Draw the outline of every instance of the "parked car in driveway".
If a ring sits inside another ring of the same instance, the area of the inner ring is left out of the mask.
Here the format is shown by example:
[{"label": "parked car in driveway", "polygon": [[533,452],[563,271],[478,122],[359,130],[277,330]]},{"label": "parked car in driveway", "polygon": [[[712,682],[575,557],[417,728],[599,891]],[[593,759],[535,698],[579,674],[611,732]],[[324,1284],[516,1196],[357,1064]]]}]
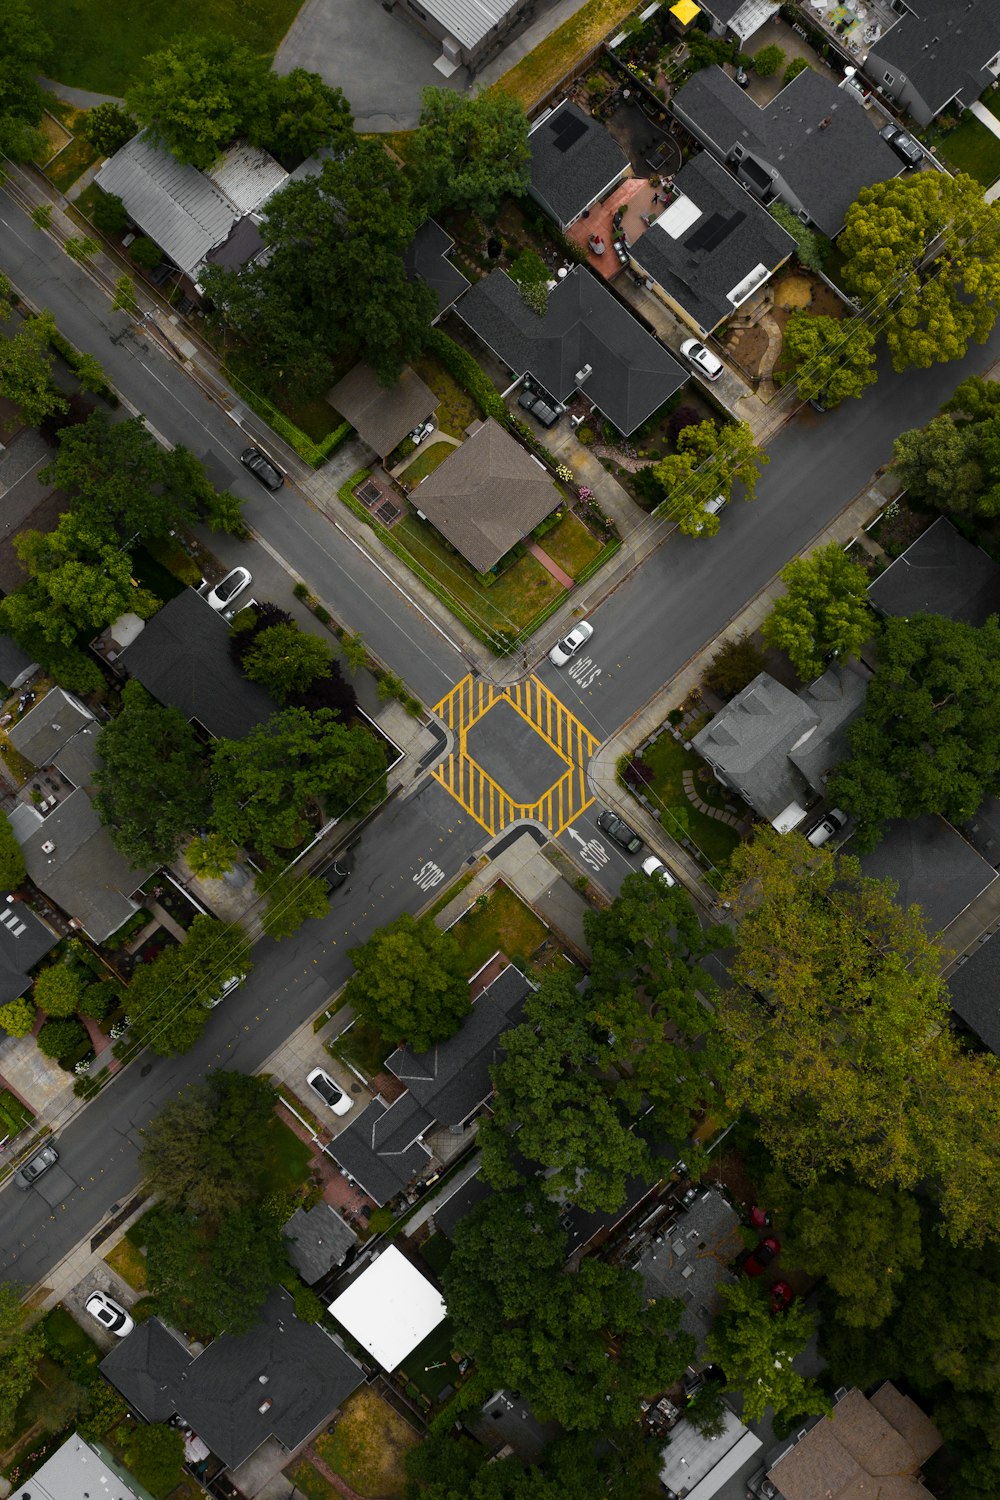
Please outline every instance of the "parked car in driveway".
[{"label": "parked car in driveway", "polygon": [[556,666],[563,666],[594,635],[594,627],[587,621],[581,621],[558,643],[549,651],[549,661]]},{"label": "parked car in driveway", "polygon": [[848,821],[846,813],[839,809],[834,808],[829,810],[806,834],[808,842],[815,847],[820,847],[838,832],[842,830]]},{"label": "parked car in driveway", "polygon": [[775,1260],[780,1253],[781,1247],[780,1242],[775,1236],[768,1236],[760,1241],[756,1248],[749,1254],[743,1264],[743,1272],[750,1277],[755,1277],[763,1275],[768,1266]]},{"label": "parked car in driveway", "polygon": [[133,1331],[135,1324],[129,1313],[107,1294],[98,1290],[89,1297],[85,1305],[86,1311],[108,1331],[121,1338],[126,1336]]},{"label": "parked car in driveway", "polygon": [[536,393],[531,391],[524,391],[518,399],[518,405],[533,416],[543,427],[548,428],[554,425],[558,420],[560,412],[551,406]]},{"label": "parked car in driveway", "polygon": [[227,609],[252,580],[252,575],[244,566],[236,566],[207,594],[207,601],[212,609],[220,612]]},{"label": "parked car in driveway", "polygon": [[645,874],[658,879],[669,886],[675,886],[677,883],[675,878],[662,860],[655,856],[650,856],[642,861],[642,869]]},{"label": "parked car in driveway", "polygon": [[609,811],[605,810],[597,817],[597,825],[600,830],[627,852],[634,854],[642,847],[642,839],[627,823]]},{"label": "parked car in driveway", "polygon": [[917,141],[898,125],[890,122],[879,131],[880,136],[902,160],[912,167],[919,165],[923,157],[923,152]]},{"label": "parked car in driveway", "polygon": [[240,461],[263,485],[272,491],[280,490],[284,483],[284,476],[274,463],[257,447],[249,447],[240,454]]},{"label": "parked car in driveway", "polygon": [[307,1075],[307,1083],[331,1109],[337,1115],[344,1115],[352,1109],[354,1101],[343,1092],[330,1075],[321,1068],[316,1068]]},{"label": "parked car in driveway", "polygon": [[54,1146],[49,1145],[44,1147],[13,1173],[13,1178],[16,1186],[22,1189],[26,1189],[32,1186],[45,1171],[58,1160],[58,1152]]},{"label": "parked car in driveway", "polygon": [[724,369],[723,362],[701,342],[695,339],[690,339],[683,342],[680,347],[680,352],[706,378],[713,381],[719,378]]}]

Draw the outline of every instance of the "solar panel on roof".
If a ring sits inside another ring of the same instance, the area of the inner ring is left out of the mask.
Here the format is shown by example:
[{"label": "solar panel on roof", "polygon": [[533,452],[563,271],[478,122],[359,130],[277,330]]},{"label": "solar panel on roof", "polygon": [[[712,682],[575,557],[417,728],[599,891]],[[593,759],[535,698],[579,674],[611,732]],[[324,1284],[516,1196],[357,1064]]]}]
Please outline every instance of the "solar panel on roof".
[{"label": "solar panel on roof", "polygon": [[556,117],[551,123],[551,128],[555,138],[555,145],[557,150],[564,152],[586,133],[587,129],[586,123],[574,116],[567,114]]},{"label": "solar panel on roof", "polygon": [[711,214],[704,223],[699,225],[686,241],[686,249],[706,252],[712,250],[726,238],[746,217],[743,210],[728,216],[718,212]]}]

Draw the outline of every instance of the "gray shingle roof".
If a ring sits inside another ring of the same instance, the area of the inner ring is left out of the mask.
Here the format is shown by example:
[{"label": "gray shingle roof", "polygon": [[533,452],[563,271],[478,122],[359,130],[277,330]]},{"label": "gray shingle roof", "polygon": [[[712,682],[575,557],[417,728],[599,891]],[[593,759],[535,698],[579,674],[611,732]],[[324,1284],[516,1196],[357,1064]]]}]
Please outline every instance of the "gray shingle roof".
[{"label": "gray shingle roof", "polygon": [[715,147],[716,154],[725,159],[738,144],[782,177],[823,233],[833,236],[841,229],[847,210],[864,187],[893,178],[903,170],[903,164],[872,125],[853,91],[846,91],[812,69],[806,69],[780,91],[771,103],[761,109],[720,67],[714,65],[697,72],[671,100],[671,110]]},{"label": "gray shingle roof", "polygon": [[869,600],[881,614],[902,617],[930,613],[979,626],[991,615],[1000,612],[1000,568],[982,550],[966,540],[945,517],[940,517],[869,586]]},{"label": "gray shingle roof", "polygon": [[357,1237],[345,1220],[324,1202],[319,1202],[308,1211],[298,1208],[282,1227],[282,1234],[286,1242],[286,1252],[291,1263],[308,1285],[312,1285],[333,1268],[341,1265],[350,1251],[357,1243]]},{"label": "gray shingle roof", "polygon": [[129,215],[183,272],[192,274],[215,246],[225,240],[240,213],[226,195],[209,178],[193,166],[182,164],[167,150],[156,145],[151,138],[142,133],[133,138],[102,166],[95,179],[101,190],[121,198]]},{"label": "gray shingle roof", "polygon": [[[687,372],[586,267],[578,266],[551,290],[544,315],[540,316],[526,306],[514,281],[499,269],[472,286],[455,308],[457,313],[517,376],[530,373],[557,402],[568,402],[578,388],[626,437],[664,403],[688,378]],[[589,366],[590,370],[582,382],[576,377]]]},{"label": "gray shingle roof", "polygon": [[377,1204],[383,1205],[405,1189],[427,1166],[430,1160],[430,1150],[420,1143],[418,1137],[430,1122],[428,1115],[411,1095],[405,1094],[388,1108],[379,1100],[373,1100],[358,1118],[327,1147],[327,1153],[337,1161]]},{"label": "gray shingle roof", "polygon": [[952,1009],[992,1052],[1000,1056],[1000,936],[994,933],[959,964],[947,981]]},{"label": "gray shingle roof", "polygon": [[222,1335],[196,1356],[191,1356],[156,1319],[147,1320],[101,1362],[102,1374],[150,1421],[160,1421],[177,1412],[229,1468],[236,1468],[272,1435],[290,1452],[298,1448],[364,1380],[361,1368],[319,1325],[302,1323],[295,1317],[292,1297],[282,1288],[273,1288],[252,1331],[244,1335]]},{"label": "gray shingle roof", "polygon": [[638,1267],[647,1297],[667,1297],[682,1302],[681,1327],[697,1339],[699,1351],[703,1351],[712,1320],[721,1307],[718,1286],[734,1283],[735,1278],[728,1268],[743,1247],[739,1231],[739,1217],[720,1193],[710,1189],[699,1196],[679,1218],[675,1227],[647,1250]]},{"label": "gray shingle roof", "polygon": [[789,750],[789,759],[799,771],[812,792],[819,794],[827,777],[841,761],[847,759],[850,752],[849,729],[863,708],[869,679],[859,664],[849,663],[842,666],[833,666],[816,681],[801,690],[799,696],[817,715],[818,722],[815,730],[804,743]]},{"label": "gray shingle roof", "polygon": [[908,79],[935,114],[959,93],[966,104],[976,101],[984,86],[983,69],[1000,51],[1000,11],[995,0],[920,0],[913,10],[907,10],[871,50]]},{"label": "gray shingle roof", "polygon": [[37,666],[29,655],[9,636],[0,634],[0,682],[9,690],[16,689]]},{"label": "gray shingle roof", "polygon": [[861,857],[861,872],[868,877],[891,879],[897,886],[897,903],[905,909],[916,903],[922,910],[928,931],[932,935],[944,930],[987,886],[997,879],[997,873],[944,819],[937,816],[925,816],[909,820],[897,820],[890,823],[877,848]]},{"label": "gray shingle roof", "polygon": [[22,902],[7,900],[4,894],[0,898],[0,1004],[4,1004],[24,993],[31,983],[28,971],[46,955],[59,940],[58,935],[47,926]]},{"label": "gray shingle roof", "polygon": [[374,370],[367,363],[359,363],[327,393],[326,399],[357,431],[364,442],[383,458],[409,433],[435,411],[438,398],[411,368],[405,366],[397,383],[391,387],[381,385]]},{"label": "gray shingle roof", "polygon": [[425,479],[411,495],[414,504],[477,571],[484,573],[494,566],[502,557],[560,504],[561,496],[546,468],[490,417]]},{"label": "gray shingle roof", "polygon": [[518,9],[521,0],[422,0],[422,7],[443,26],[447,28],[451,35],[467,49],[475,48],[510,12]]},{"label": "gray shingle roof", "polygon": [[58,752],[78,730],[93,723],[93,716],[81,702],[61,688],[54,687],[21,719],[9,729],[9,739],[16,749],[35,767],[45,767],[53,762]]},{"label": "gray shingle roof", "polygon": [[1000,799],[991,795],[986,797],[971,820],[962,826],[962,833],[985,859],[996,868],[1000,865]]},{"label": "gray shingle roof", "polygon": [[529,136],[531,159],[530,191],[561,227],[565,228],[624,175],[630,163],[626,153],[605,127],[571,101],[565,99],[532,127]]},{"label": "gray shingle roof", "polygon": [[230,629],[223,618],[194,589],[185,589],[152,617],[134,643],[122,653],[120,660],[127,672],[163,704],[177,708],[186,718],[195,720],[215,737],[239,739],[275,713],[275,704],[262,687],[245,679],[229,652]]},{"label": "gray shingle roof", "polygon": [[802,780],[789,759],[789,749],[820,722],[814,708],[765,673],[761,673],[693,738],[693,747],[725,776],[728,783],[763,817],[772,820],[802,795]]},{"label": "gray shingle roof", "polygon": [[418,280],[431,289],[437,297],[439,314],[445,311],[470,285],[468,278],[446,258],[455,241],[433,220],[428,218],[418,229],[404,256],[407,274],[410,280]]},{"label": "gray shingle roof", "polygon": [[[675,187],[686,202],[675,201],[631,247],[633,261],[660,285],[668,295],[694,317],[703,333],[710,333],[724,318],[729,317],[750,292],[766,282],[768,276],[757,271],[772,272],[794,251],[795,241],[774,219],[708,152],[700,152],[675,175]],[[674,217],[692,203],[701,213],[678,235],[673,228]]]}]

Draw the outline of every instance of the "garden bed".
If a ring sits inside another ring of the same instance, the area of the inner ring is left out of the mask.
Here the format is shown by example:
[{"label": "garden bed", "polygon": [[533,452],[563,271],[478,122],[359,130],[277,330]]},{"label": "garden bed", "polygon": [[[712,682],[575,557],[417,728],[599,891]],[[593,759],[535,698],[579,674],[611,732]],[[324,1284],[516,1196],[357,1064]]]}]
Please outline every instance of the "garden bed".
[{"label": "garden bed", "polygon": [[377,1500],[403,1500],[406,1492],[405,1456],[420,1440],[419,1435],[403,1417],[367,1387],[363,1387],[348,1398],[333,1433],[320,1436],[314,1443],[315,1451],[326,1464],[360,1495]]},{"label": "garden bed", "polygon": [[146,1258],[126,1235],[104,1258],[109,1267],[138,1292],[144,1292],[147,1288]]},{"label": "garden bed", "polygon": [[0,1141],[17,1136],[34,1118],[30,1109],[7,1089],[0,1089]]},{"label": "garden bed", "polygon": [[748,815],[744,804],[737,798],[727,800],[711,773],[704,779],[698,773],[709,769],[697,754],[682,747],[667,729],[653,744],[634,754],[633,758],[651,771],[651,779],[629,788],[643,793],[651,803],[665,832],[676,840],[690,839],[716,867],[724,866],[741,839],[738,830],[699,812],[686,795],[683,783],[683,772],[694,771],[697,794],[705,804],[742,816]]},{"label": "garden bed", "polygon": [[936,519],[935,515],[911,509],[903,499],[889,502],[882,514],[866,533],[871,540],[877,542],[891,560],[899,557]]}]

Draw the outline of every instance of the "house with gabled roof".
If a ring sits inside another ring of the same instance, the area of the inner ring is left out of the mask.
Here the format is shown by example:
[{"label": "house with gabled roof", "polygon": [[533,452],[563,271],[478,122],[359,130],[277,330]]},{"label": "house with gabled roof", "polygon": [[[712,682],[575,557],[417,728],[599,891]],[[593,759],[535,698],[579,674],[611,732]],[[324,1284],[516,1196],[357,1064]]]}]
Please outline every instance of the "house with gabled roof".
[{"label": "house with gabled roof", "polygon": [[380,382],[374,369],[366,362],[360,362],[327,392],[326,398],[332,407],[353,426],[361,438],[382,460],[412,431],[433,415],[439,400],[422,379],[408,366],[404,367],[395,383],[388,387]]},{"label": "house with gabled roof", "polygon": [[785,1500],[858,1500],[862,1496],[878,1497],[882,1500],[934,1500],[922,1481],[921,1467],[941,1447],[942,1438],[931,1421],[912,1399],[902,1394],[891,1382],[884,1383],[869,1399],[857,1388],[839,1393],[832,1411],[801,1434],[770,1468],[767,1476]]},{"label": "house with gabled roof", "polygon": [[963,537],[949,520],[943,516],[938,518],[868,586],[869,602],[881,615],[906,618],[916,615],[933,614],[977,626],[982,626],[991,615],[1000,613],[1000,568],[986,552]]},{"label": "house with gabled roof", "polygon": [[923,128],[951,105],[960,111],[976,103],[985,89],[995,83],[1000,73],[1000,11],[995,0],[913,0],[905,6],[893,6],[900,18],[869,48],[863,71],[876,87]]},{"label": "house with gabled roof", "polygon": [[564,231],[594,204],[604,197],[632,171],[628,156],[619,144],[601,123],[570,100],[566,99],[544,113],[531,126],[528,139],[532,162],[528,193]]}]

